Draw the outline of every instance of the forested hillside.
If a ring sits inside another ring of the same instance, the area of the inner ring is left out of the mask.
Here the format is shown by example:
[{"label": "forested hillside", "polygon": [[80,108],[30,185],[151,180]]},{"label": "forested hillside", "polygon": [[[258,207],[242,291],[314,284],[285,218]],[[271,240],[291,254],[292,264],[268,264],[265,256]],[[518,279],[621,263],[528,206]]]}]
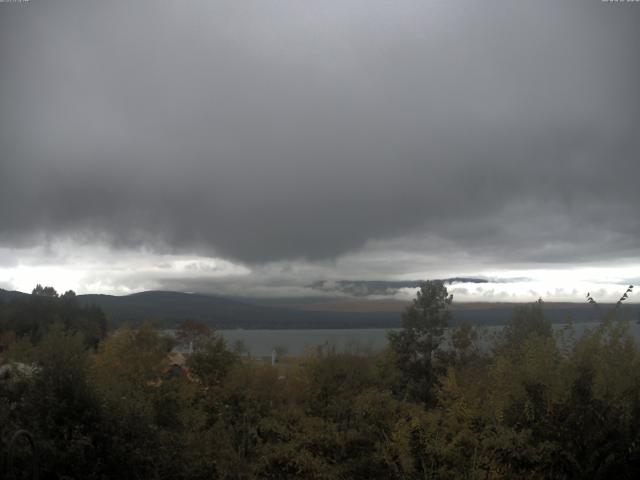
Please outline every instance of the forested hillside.
[{"label": "forested hillside", "polygon": [[177,337],[194,345],[194,352],[184,363],[171,354],[172,341],[159,335],[150,325],[121,329],[95,342],[92,317],[68,295],[58,297],[44,288],[28,303],[13,304],[49,321],[38,328],[7,332],[7,323],[2,324],[5,353],[0,390],[1,454],[8,455],[7,438],[24,428],[35,440],[36,454],[25,444],[11,452],[13,471],[29,472],[37,466],[43,478],[79,479],[393,479],[456,478],[529,479],[636,478],[640,471],[640,351],[629,334],[628,325],[602,307],[599,325],[577,339],[570,326],[554,335],[541,302],[515,310],[509,323],[488,352],[478,350],[475,329],[468,325],[457,326],[446,349],[443,331],[450,320],[451,299],[442,283],[426,282],[403,315],[403,328],[390,336],[389,348],[377,356],[346,354],[324,347],[305,357],[284,359],[275,365],[231,351],[216,333],[198,322],[184,322]]},{"label": "forested hillside", "polygon": [[[88,294],[76,296],[78,304],[85,307],[98,306],[104,313],[110,326],[114,328],[123,324],[140,325],[147,320],[160,328],[175,328],[185,320],[196,320],[216,329],[248,329],[395,328],[400,327],[402,312],[408,303],[397,301],[378,302],[364,299],[336,298],[231,298],[221,296],[173,292],[149,291],[123,296]],[[451,305],[452,316],[451,325],[469,323],[476,326],[503,325],[509,321],[517,304],[509,303],[479,303]],[[543,307],[546,317],[553,323],[563,323],[568,320],[576,322],[592,322],[598,319],[598,312],[586,303],[581,304],[573,303],[545,303]],[[29,294],[0,290],[0,301],[7,303],[14,299],[28,300]],[[625,305],[621,310],[627,318],[638,319],[640,314],[640,305]],[[613,305],[603,305],[605,309]]]}]

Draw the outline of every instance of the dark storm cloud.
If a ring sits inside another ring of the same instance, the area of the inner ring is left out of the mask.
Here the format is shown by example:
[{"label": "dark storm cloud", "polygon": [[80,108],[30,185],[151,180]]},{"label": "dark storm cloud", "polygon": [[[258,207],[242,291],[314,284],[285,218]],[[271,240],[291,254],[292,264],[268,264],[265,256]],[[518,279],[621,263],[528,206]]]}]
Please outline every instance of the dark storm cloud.
[{"label": "dark storm cloud", "polygon": [[250,262],[295,258],[322,259],[357,250],[369,240],[406,239],[406,250],[420,250],[422,237],[437,237],[467,254],[508,261],[540,263],[639,255],[640,221],[637,216],[640,139],[640,7],[591,1],[473,2],[294,1],[154,2],[34,1],[0,7],[0,245],[18,247],[65,235],[88,242],[220,255]]}]

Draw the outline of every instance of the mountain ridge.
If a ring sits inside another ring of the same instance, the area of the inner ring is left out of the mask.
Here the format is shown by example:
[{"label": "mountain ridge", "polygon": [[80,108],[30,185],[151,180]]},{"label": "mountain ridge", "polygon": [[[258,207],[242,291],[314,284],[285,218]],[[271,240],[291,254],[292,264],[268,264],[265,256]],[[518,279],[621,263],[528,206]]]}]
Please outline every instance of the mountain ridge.
[{"label": "mountain ridge", "polygon": [[[314,302],[312,298],[270,298],[266,299],[168,291],[143,291],[127,295],[87,294],[78,295],[77,300],[84,305],[96,305],[104,311],[112,327],[116,327],[125,323],[135,325],[148,320],[167,328],[174,328],[184,320],[190,319],[202,322],[219,329],[243,328],[248,329],[365,328],[396,328],[400,326],[402,312],[409,303],[396,300],[368,300],[360,298],[334,297],[320,297]],[[526,303],[474,302],[470,303],[453,303],[452,308],[452,324],[467,323],[479,326],[506,324],[512,317],[514,310]],[[595,321],[599,312],[587,303],[549,302],[544,304],[545,313],[551,322],[560,323],[570,317],[576,322]],[[30,294],[0,289],[0,300],[7,301],[30,298]],[[640,304],[626,304],[622,310],[630,318],[640,318]],[[612,304],[602,304],[602,308],[610,308]]]}]

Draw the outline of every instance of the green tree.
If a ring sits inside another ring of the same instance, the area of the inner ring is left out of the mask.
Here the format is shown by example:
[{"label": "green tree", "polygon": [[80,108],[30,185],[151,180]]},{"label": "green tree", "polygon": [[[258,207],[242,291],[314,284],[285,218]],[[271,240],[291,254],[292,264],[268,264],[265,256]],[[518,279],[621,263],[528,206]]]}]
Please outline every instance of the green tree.
[{"label": "green tree", "polygon": [[189,320],[184,320],[176,331],[176,338],[179,342],[188,346],[190,350],[197,349],[199,343],[206,343],[210,338],[214,336],[214,331],[206,325],[198,321],[187,319]]},{"label": "green tree", "polygon": [[394,353],[397,366],[401,373],[406,387],[405,393],[410,397],[430,404],[434,402],[433,388],[436,383],[438,371],[436,358],[443,339],[444,331],[448,324],[450,317],[449,307],[452,302],[452,297],[442,281],[428,281],[422,282],[415,298],[404,313],[402,323],[402,330],[389,333],[390,346]]},{"label": "green tree", "polygon": [[551,338],[553,334],[551,324],[545,317],[543,308],[545,303],[540,299],[532,304],[521,306],[516,309],[510,322],[505,328],[503,332],[503,343],[506,345],[515,346],[523,343],[529,337],[533,335],[545,338]]},{"label": "green tree", "polygon": [[15,403],[13,407],[18,415],[17,423],[31,432],[37,440],[42,473],[45,479],[66,475],[76,478],[89,478],[97,464],[95,457],[98,447],[94,438],[102,429],[102,422],[99,399],[89,380],[88,371],[88,356],[81,334],[65,331],[60,323],[53,325],[33,352],[35,362],[29,366],[22,380],[25,389],[19,402]]},{"label": "green tree", "polygon": [[41,297],[58,298],[58,294],[56,290],[52,287],[48,286],[44,287],[43,288],[41,284],[37,284],[37,286],[33,289],[32,294],[32,295]]},{"label": "green tree", "polygon": [[105,464],[104,470],[109,478],[157,478],[156,473],[166,459],[166,455],[162,457],[162,430],[158,425],[158,414],[157,410],[159,390],[158,384],[166,364],[166,359],[171,343],[169,339],[161,336],[146,322],[137,330],[122,328],[101,342],[97,352],[92,358],[90,369],[92,383],[100,396],[106,421],[101,435],[104,439],[103,460]]},{"label": "green tree", "polygon": [[227,376],[238,359],[237,354],[228,350],[225,340],[222,336],[211,333],[210,336],[197,342],[195,350],[193,354],[188,361],[188,365],[192,372],[207,386],[215,386],[221,384]]}]

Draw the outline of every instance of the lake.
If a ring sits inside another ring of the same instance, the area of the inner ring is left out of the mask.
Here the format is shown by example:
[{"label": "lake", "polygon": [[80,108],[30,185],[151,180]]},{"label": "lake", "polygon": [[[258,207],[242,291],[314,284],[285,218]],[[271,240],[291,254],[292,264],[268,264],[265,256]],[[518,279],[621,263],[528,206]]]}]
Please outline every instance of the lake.
[{"label": "lake", "polygon": [[[217,330],[225,339],[231,349],[237,340],[243,341],[252,356],[269,356],[275,347],[283,349],[289,355],[301,355],[308,351],[313,351],[317,346],[327,344],[335,347],[337,351],[363,352],[364,353],[380,351],[386,347],[388,329],[322,329],[256,330],[235,329],[231,330]],[[502,330],[503,326],[478,327],[480,348],[485,348],[491,345],[493,337]],[[595,328],[597,322],[586,322],[573,324],[576,338],[580,336],[588,329]],[[632,321],[630,327],[636,342],[640,341],[640,325]],[[565,328],[567,324],[554,324],[553,328],[558,332]]]}]

